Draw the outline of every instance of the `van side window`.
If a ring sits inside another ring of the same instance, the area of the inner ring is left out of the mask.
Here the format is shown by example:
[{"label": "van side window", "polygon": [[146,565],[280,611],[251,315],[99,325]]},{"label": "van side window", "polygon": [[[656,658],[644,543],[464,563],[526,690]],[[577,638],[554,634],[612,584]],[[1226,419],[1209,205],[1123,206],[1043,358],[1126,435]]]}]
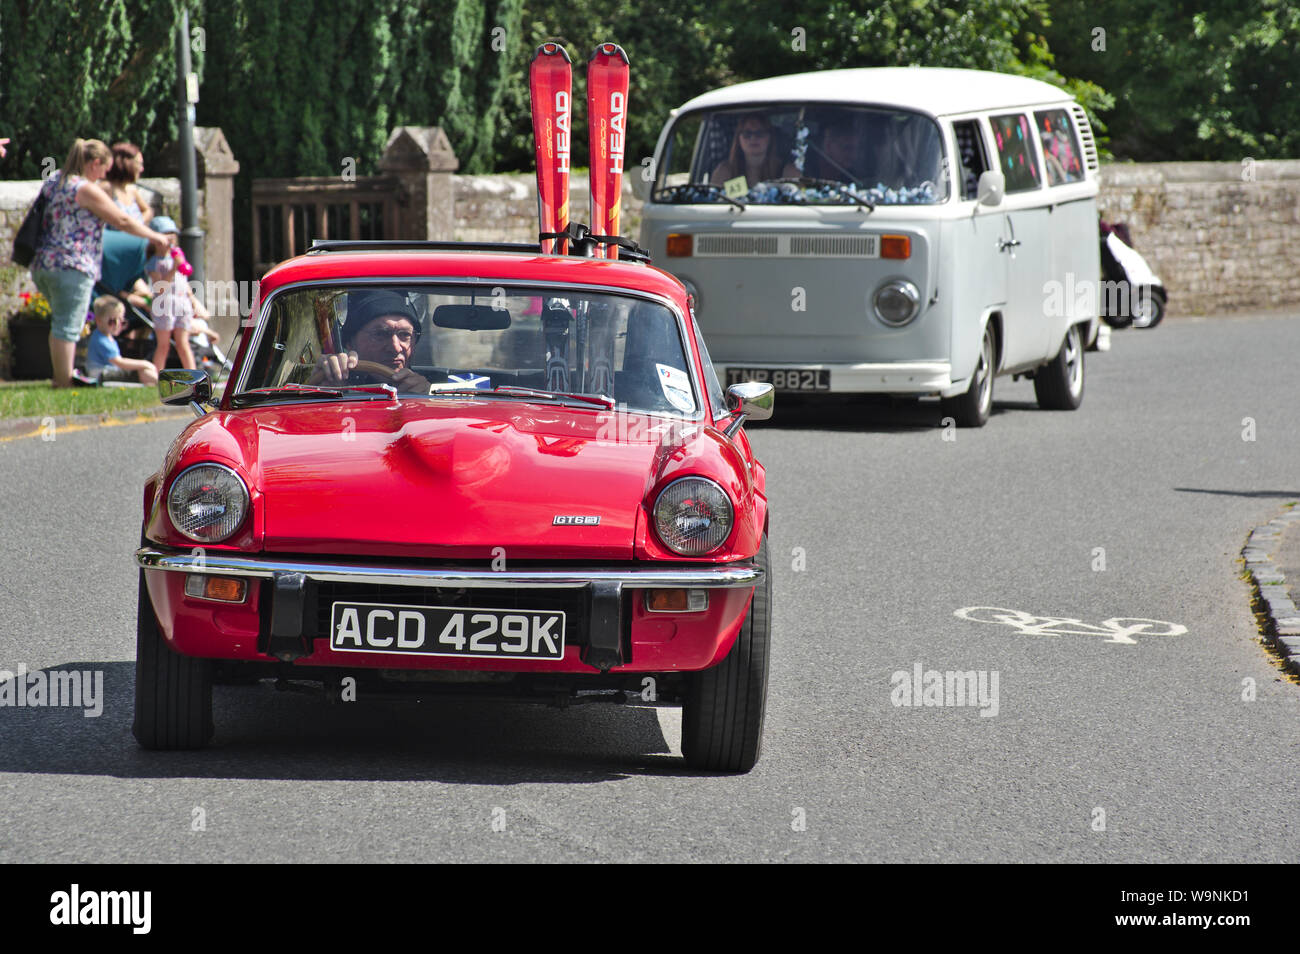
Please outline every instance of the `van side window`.
[{"label": "van side window", "polygon": [[1053,186],[1081,181],[1085,178],[1080,149],[1068,114],[1065,109],[1035,111],[1035,120],[1043,146],[1048,185]]},{"label": "van side window", "polygon": [[959,163],[959,180],[962,185],[962,199],[973,199],[977,197],[977,187],[979,176],[989,168],[988,162],[977,120],[967,120],[953,123],[953,128]]},{"label": "van side window", "polygon": [[1007,194],[1038,189],[1041,185],[1041,179],[1035,155],[1036,151],[1028,119],[1024,114],[1009,114],[989,117],[999,156],[999,168],[1005,178]]}]

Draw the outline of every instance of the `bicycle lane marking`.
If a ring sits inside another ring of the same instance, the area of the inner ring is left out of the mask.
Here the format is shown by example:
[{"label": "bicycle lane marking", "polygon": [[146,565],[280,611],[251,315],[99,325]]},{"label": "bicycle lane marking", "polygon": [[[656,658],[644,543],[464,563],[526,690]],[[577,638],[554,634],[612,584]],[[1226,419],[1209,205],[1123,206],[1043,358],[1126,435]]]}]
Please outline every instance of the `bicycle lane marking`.
[{"label": "bicycle lane marking", "polygon": [[997,607],[973,606],[955,610],[954,615],[966,621],[997,624],[1014,627],[1023,635],[1082,635],[1106,637],[1103,642],[1124,645],[1138,645],[1133,636],[1181,636],[1189,631],[1182,624],[1145,618],[1116,617],[1104,620],[1099,624],[1086,624],[1077,618],[1050,616],[1036,616],[1022,611]]}]

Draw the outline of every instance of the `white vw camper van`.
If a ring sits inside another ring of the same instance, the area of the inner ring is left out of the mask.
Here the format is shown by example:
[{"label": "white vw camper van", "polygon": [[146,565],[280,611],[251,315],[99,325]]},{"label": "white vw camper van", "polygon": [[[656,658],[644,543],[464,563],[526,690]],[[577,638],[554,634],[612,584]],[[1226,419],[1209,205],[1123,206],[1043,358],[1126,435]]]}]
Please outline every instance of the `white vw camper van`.
[{"label": "white vw camper van", "polygon": [[1097,152],[1085,111],[1068,94],[1040,81],[989,72],[930,68],[884,68],[815,72],[739,84],[698,96],[674,112],[659,138],[640,239],[659,265],[678,276],[693,294],[698,317],[723,383],[768,381],[781,391],[939,395],[960,426],[982,426],[991,412],[993,377],[1006,373],[1032,376],[1040,407],[1073,410],[1083,400],[1085,348],[1096,338],[1098,277]]}]

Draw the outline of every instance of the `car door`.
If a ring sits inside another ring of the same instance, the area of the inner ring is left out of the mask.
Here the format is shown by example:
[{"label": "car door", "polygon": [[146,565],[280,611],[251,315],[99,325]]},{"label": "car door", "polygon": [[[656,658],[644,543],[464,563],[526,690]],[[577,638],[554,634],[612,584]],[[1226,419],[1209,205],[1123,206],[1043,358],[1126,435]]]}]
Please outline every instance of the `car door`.
[{"label": "car door", "polygon": [[1004,320],[1003,368],[1013,368],[1038,364],[1048,357],[1048,328],[1043,305],[1049,273],[1050,253],[1048,218],[1040,156],[1031,120],[1026,110],[991,113],[989,119],[998,171],[1003,173],[1006,183],[1002,212],[1002,235],[998,245],[999,253],[1006,258],[1007,280],[1007,301]]}]

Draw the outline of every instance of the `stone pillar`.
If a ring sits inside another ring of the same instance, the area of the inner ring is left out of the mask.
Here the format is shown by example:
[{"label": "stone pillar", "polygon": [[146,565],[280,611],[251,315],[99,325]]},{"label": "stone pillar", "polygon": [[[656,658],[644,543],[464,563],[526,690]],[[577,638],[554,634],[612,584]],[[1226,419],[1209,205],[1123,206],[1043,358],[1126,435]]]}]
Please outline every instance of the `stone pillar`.
[{"label": "stone pillar", "polygon": [[390,238],[451,241],[454,237],[455,217],[453,175],[460,165],[441,127],[401,126],[391,132],[379,165],[381,171],[398,179],[405,199],[400,220]]}]

